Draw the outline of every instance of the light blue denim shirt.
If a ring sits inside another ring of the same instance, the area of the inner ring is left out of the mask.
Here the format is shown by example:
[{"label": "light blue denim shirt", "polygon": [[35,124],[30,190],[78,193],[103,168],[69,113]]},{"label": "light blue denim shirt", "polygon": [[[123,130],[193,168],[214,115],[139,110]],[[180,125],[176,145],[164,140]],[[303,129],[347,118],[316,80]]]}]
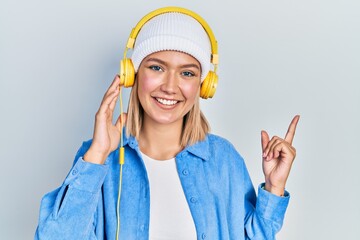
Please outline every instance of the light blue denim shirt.
[{"label": "light blue denim shirt", "polygon": [[[224,240],[259,239],[275,240],[275,235],[281,228],[289,199],[289,195],[287,191],[284,197],[278,197],[264,190],[260,184],[257,197],[243,159],[228,141],[215,135],[209,134],[205,140],[187,147],[176,156],[177,171],[195,224],[198,239]],[[82,158],[91,144],[91,140],[83,143],[76,156],[73,166],[61,187],[45,195],[41,201],[39,221],[35,235],[35,239],[85,239],[115,239],[117,222],[116,211],[119,177],[118,149],[111,153],[103,166],[86,162]],[[131,136],[124,140],[125,152],[125,163],[123,167],[123,182],[120,209],[120,240],[144,240],[148,238],[150,206],[149,185],[146,170],[141,157],[136,139]]]}]

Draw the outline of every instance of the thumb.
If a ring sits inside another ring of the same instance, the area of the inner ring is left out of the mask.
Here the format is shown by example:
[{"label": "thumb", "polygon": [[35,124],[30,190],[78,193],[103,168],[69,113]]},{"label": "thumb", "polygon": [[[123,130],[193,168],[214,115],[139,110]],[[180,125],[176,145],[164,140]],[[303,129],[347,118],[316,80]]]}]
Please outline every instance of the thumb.
[{"label": "thumb", "polygon": [[262,149],[263,153],[266,148],[269,142],[269,137],[268,133],[264,130],[262,130],[261,133],[261,139]]},{"label": "thumb", "polygon": [[125,126],[126,121],[127,117],[127,113],[122,113],[118,118],[115,124],[115,125],[120,131],[121,127]]}]

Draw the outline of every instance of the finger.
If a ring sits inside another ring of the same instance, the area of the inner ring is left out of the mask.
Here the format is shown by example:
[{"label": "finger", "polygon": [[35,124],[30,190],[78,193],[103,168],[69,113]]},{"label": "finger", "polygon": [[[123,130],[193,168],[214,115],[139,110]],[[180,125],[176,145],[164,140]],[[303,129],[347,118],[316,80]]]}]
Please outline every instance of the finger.
[{"label": "finger", "polygon": [[127,117],[127,113],[122,113],[118,118],[115,124],[115,125],[119,130],[125,125]]},{"label": "finger", "polygon": [[280,155],[286,158],[286,159],[290,159],[292,160],[294,159],[296,154],[296,150],[288,143],[284,141],[282,141],[274,146],[272,150],[273,154],[273,155],[275,159],[280,157]]},{"label": "finger", "polygon": [[108,90],[114,90],[120,86],[120,79],[119,75],[116,75],[114,78],[114,79],[110,86]]},{"label": "finger", "polygon": [[284,142],[276,142],[278,143],[274,144],[271,150],[273,160],[274,159],[280,158],[279,157],[282,151],[284,151]]},{"label": "finger", "polygon": [[273,157],[272,149],[275,147],[273,146],[277,144],[282,141],[283,141],[282,139],[277,136],[274,136],[270,141],[267,146],[264,153],[264,158],[265,156],[267,160],[272,159]]},{"label": "finger", "polygon": [[120,79],[118,75],[116,75],[113,81],[107,90],[104,95],[104,96],[103,100],[104,99],[108,96],[112,94],[116,89],[119,89],[120,83]]},{"label": "finger", "polygon": [[290,124],[287,132],[285,136],[284,140],[289,143],[292,144],[292,143],[295,133],[298,121],[299,121],[300,116],[298,115],[296,115],[292,120]]},{"label": "finger", "polygon": [[262,148],[263,154],[269,142],[269,137],[268,133],[264,130],[262,130],[261,133],[261,140]]},{"label": "finger", "polygon": [[109,106],[110,110],[113,111],[114,109],[119,96],[119,90],[115,90],[114,92],[114,96],[109,97],[112,98],[112,99],[108,106]]},{"label": "finger", "polygon": [[109,115],[109,119],[113,120],[111,119],[113,119],[113,115],[116,103],[118,99],[119,95],[120,94],[115,94],[115,95],[112,100],[108,106],[109,110],[110,110]]},{"label": "finger", "polygon": [[109,105],[113,104],[114,105],[111,110],[112,112],[116,103],[117,98],[119,94],[119,90],[118,89],[114,89],[116,90],[109,95],[105,97],[104,98],[101,104],[99,109],[99,113],[103,114],[104,113],[112,106]]}]

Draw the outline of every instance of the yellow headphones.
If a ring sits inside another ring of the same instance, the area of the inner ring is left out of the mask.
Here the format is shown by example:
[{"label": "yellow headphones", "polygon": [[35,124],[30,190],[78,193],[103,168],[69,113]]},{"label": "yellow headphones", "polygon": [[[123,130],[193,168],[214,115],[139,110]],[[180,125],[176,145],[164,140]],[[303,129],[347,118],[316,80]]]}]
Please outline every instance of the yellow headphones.
[{"label": "yellow headphones", "polygon": [[124,58],[120,63],[120,84],[125,87],[129,87],[133,86],[135,79],[135,70],[132,63],[131,59],[127,58],[126,57],[127,50],[133,48],[135,43],[136,38],[143,25],[148,21],[154,17],[161,14],[171,12],[176,12],[188,15],[192,17],[200,23],[206,32],[209,38],[211,45],[211,62],[214,66],[214,71],[209,71],[207,75],[201,84],[200,95],[203,99],[211,98],[214,96],[218,81],[218,77],[216,73],[218,61],[218,57],[217,42],[213,33],[209,26],[203,18],[197,14],[187,9],[178,7],[165,7],[153,11],[143,17],[138,23],[132,30],[129,37],[124,54]]}]

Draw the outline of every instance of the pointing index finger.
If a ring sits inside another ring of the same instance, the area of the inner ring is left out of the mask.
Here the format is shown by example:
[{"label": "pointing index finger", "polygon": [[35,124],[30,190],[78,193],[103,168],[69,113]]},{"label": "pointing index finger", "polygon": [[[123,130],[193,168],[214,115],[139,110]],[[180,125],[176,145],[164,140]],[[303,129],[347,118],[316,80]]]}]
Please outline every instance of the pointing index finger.
[{"label": "pointing index finger", "polygon": [[292,120],[290,124],[284,140],[289,143],[292,144],[292,143],[295,133],[298,121],[299,121],[300,116],[298,115],[296,115]]}]

